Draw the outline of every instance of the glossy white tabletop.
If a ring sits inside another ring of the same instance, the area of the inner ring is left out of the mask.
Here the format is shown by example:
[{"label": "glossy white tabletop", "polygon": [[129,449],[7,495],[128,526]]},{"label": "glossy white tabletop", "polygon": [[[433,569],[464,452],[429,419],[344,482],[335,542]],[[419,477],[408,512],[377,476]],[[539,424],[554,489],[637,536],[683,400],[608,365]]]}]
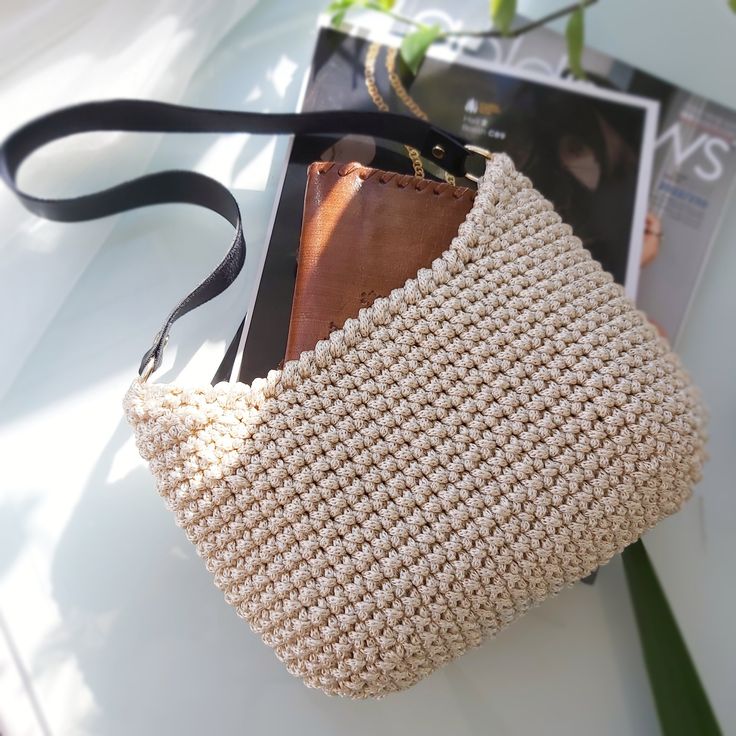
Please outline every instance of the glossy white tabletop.
[{"label": "glossy white tabletop", "polygon": [[[70,227],[29,217],[6,191],[0,191],[0,730],[4,736],[27,735],[372,734],[656,734],[658,727],[619,559],[602,569],[595,586],[577,585],[533,612],[495,639],[405,693],[377,702],[348,702],[309,690],[291,676],[229,607],[158,497],[121,415],[121,400],[140,358],[169,308],[216,263],[230,235],[228,226],[193,208],[170,206]],[[110,96],[139,96],[193,104],[274,111],[294,109],[314,41],[316,18],[327,0],[255,3],[251,0],[53,1],[34,5],[8,0],[0,6],[0,134],[35,114],[72,101]],[[736,502],[734,486],[736,259],[736,206],[725,217],[680,347],[711,408],[711,461],[694,498],[683,512],[647,535],[646,541],[726,733],[736,731],[736,642],[733,631]],[[88,189],[148,170],[189,166],[214,175],[234,189],[245,212],[249,247],[246,271],[227,294],[178,323],[160,380],[209,381],[252,295],[286,142],[245,136],[147,137],[104,135],[51,147],[24,168],[23,182],[46,194]],[[589,43],[735,108],[736,21],[721,0],[602,1],[589,15]],[[519,5],[531,17],[545,11],[549,4],[540,0]]]}]

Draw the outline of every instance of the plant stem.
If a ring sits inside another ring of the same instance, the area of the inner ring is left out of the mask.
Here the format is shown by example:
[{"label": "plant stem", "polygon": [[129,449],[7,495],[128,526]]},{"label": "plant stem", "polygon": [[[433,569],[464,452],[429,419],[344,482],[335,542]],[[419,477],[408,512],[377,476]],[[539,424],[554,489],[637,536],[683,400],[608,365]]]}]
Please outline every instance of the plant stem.
[{"label": "plant stem", "polygon": [[479,31],[470,31],[466,30],[454,31],[446,31],[441,34],[441,38],[462,36],[467,37],[504,38],[514,38],[567,15],[572,13],[579,8],[585,8],[594,4],[599,0],[581,0],[558,10],[543,17],[511,30],[506,34],[494,29]]},{"label": "plant stem", "polygon": [[[579,8],[585,8],[595,4],[599,0],[580,0],[551,13],[543,17],[511,30],[505,34],[495,29],[480,30],[476,31],[469,30],[443,31],[437,36],[437,40],[454,37],[499,38],[514,38],[574,12]],[[365,7],[391,17],[396,21],[415,28],[420,28],[423,24],[409,17],[390,10],[385,10],[373,5],[365,5]]]},{"label": "plant stem", "polygon": [[[400,14],[393,11],[387,10],[379,10],[379,11],[399,22],[403,23],[407,25],[416,27],[420,27],[422,24],[409,17]],[[371,9],[377,10],[377,8],[373,8]]]}]

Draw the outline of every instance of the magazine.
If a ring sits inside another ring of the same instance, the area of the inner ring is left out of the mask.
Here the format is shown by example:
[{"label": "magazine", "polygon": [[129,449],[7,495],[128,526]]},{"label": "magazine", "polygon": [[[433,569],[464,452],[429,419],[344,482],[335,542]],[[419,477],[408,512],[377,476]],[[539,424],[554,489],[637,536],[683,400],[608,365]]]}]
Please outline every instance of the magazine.
[{"label": "magazine", "polygon": [[[733,194],[736,175],[736,112],[594,49],[585,48],[582,62],[590,82],[600,87],[640,95],[659,102],[660,110],[641,271],[636,294],[637,304],[673,343],[677,344],[727,202]],[[541,27],[513,39],[476,39],[459,37],[456,43],[464,52],[513,69],[557,78],[566,76],[568,63],[564,36],[548,27]],[[464,22],[457,19],[456,5],[448,0],[403,0],[401,12],[422,22],[459,30],[464,27],[480,28],[488,25],[487,7],[474,6],[463,9]],[[391,20],[385,27],[396,32],[403,30]],[[516,22],[521,25],[528,20],[521,17]],[[375,23],[376,13],[369,19]]]},{"label": "magazine", "polygon": [[[302,110],[337,109],[375,110],[382,105],[393,111],[426,115],[433,123],[487,149],[508,152],[518,167],[553,204],[597,259],[635,296],[642,257],[658,111],[657,102],[620,92],[506,67],[444,47],[432,48],[415,79],[390,52],[401,42],[396,36],[342,31],[324,27],[319,32]],[[281,364],[287,339],[302,212],[293,203],[303,201],[307,165],[316,160],[356,161],[373,167],[412,174],[412,163],[404,147],[362,136],[296,139],[291,152],[255,304],[218,373],[217,379],[227,378],[227,369],[245,383]],[[439,170],[428,172],[442,177]]]}]

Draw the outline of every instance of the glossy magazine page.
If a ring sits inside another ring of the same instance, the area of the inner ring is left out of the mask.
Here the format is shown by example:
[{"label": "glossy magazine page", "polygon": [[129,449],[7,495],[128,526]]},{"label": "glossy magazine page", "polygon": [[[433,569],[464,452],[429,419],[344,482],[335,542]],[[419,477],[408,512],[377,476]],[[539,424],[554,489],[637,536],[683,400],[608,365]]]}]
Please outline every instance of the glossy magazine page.
[{"label": "glossy magazine page", "polygon": [[[728,108],[608,55],[586,47],[582,58],[589,82],[600,88],[630,93],[657,101],[660,107],[640,273],[636,295],[637,303],[675,345],[679,340],[701,273],[704,268],[726,204],[733,195],[736,175],[736,110]],[[563,35],[549,28],[541,27],[513,39],[461,39],[457,42],[464,53],[486,59],[521,72],[529,72],[553,78],[562,78],[568,75],[566,45]],[[401,12],[429,24],[435,23],[458,30],[453,4],[448,0],[404,0]],[[481,27],[486,23],[485,8],[479,6],[477,19],[467,19],[468,26]]]}]

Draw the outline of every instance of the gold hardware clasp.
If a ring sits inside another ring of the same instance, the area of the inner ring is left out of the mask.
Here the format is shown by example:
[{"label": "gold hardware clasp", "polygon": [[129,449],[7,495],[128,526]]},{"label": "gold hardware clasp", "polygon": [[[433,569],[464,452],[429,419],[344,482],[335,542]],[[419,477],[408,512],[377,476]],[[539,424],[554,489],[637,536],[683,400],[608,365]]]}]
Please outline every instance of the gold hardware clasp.
[{"label": "gold hardware clasp", "polygon": [[147,363],[144,369],[140,375],[139,379],[141,383],[146,383],[150,377],[154,370],[155,359],[151,358]]},{"label": "gold hardware clasp", "polygon": [[[463,147],[470,153],[473,153],[481,156],[487,160],[491,160],[493,154],[486,149],[472,144],[467,144]],[[466,167],[465,177],[477,184],[482,175],[477,175],[469,172]]]}]

